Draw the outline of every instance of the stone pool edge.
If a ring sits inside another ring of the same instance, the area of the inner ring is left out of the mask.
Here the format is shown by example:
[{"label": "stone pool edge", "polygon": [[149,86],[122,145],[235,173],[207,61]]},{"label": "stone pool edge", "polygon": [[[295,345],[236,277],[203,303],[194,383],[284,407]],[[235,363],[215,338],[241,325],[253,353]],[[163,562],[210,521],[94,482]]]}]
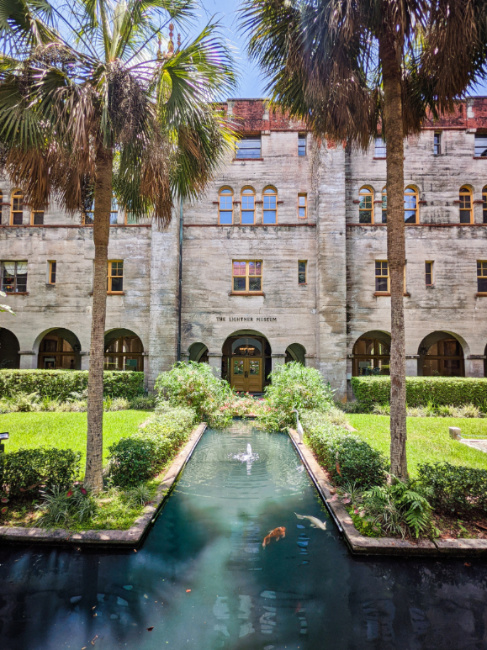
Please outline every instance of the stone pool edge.
[{"label": "stone pool edge", "polygon": [[154,499],[150,505],[146,506],[142,515],[137,519],[132,527],[126,530],[90,530],[79,532],[72,532],[63,529],[49,530],[38,528],[0,526],[0,541],[11,543],[36,543],[80,546],[85,545],[119,547],[136,547],[141,543],[165,501],[186,464],[191,457],[196,446],[207,427],[207,423],[200,423],[192,432],[184,447],[179,451],[166,471],[163,479],[158,488]]},{"label": "stone pool edge", "polygon": [[443,556],[460,557],[487,556],[487,540],[478,539],[427,540],[421,540],[414,542],[393,538],[373,538],[362,535],[356,529],[350,516],[342,503],[335,501],[330,501],[336,490],[329,481],[325,472],[316,459],[312,451],[303,443],[299,442],[299,437],[295,430],[291,429],[289,433],[291,440],[319,493],[352,553],[358,555],[384,555],[445,557]]}]

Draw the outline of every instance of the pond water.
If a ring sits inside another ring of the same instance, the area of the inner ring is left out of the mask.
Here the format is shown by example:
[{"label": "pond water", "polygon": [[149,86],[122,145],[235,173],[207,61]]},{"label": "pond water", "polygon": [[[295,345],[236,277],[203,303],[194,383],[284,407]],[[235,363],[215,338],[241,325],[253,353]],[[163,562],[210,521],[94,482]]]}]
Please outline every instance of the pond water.
[{"label": "pond water", "polygon": [[[167,504],[138,552],[124,552],[4,547],[0,549],[0,648],[4,650],[119,649],[160,650],[164,648],[210,650],[221,648],[239,650],[444,649],[487,649],[487,563],[474,560],[467,567],[464,560],[415,560],[351,557],[286,435],[264,434],[245,423],[236,423],[228,432],[206,431]],[[327,527],[312,527],[311,520],[296,516],[315,517]],[[275,528],[287,529],[274,534],[263,548],[264,538]]]}]

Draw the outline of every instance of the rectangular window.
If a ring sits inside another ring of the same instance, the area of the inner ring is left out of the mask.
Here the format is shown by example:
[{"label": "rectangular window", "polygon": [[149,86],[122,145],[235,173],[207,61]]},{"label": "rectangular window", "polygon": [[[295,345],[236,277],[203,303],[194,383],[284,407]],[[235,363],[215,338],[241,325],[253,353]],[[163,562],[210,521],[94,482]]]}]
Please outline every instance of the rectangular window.
[{"label": "rectangular window", "polygon": [[116,197],[112,197],[111,205],[110,218],[110,225],[116,225],[118,222],[118,202]]},{"label": "rectangular window", "polygon": [[241,138],[237,143],[236,158],[239,159],[261,159],[261,139],[260,135],[258,136],[249,136]]},{"label": "rectangular window", "polygon": [[487,261],[477,261],[477,269],[478,291],[480,293],[487,293]]},{"label": "rectangular window", "polygon": [[307,261],[301,260],[299,261],[298,262],[298,285],[306,285],[307,283]]},{"label": "rectangular window", "polygon": [[7,293],[23,293],[27,291],[27,261],[6,261],[1,263],[1,290]]},{"label": "rectangular window", "polygon": [[16,192],[12,195],[11,214],[11,225],[23,225],[23,196],[20,192]]},{"label": "rectangular window", "polygon": [[274,189],[265,189],[263,197],[263,224],[270,225],[277,223],[277,195]]},{"label": "rectangular window", "polygon": [[483,223],[487,225],[487,186],[483,188],[482,193],[482,203],[483,219]]},{"label": "rectangular window", "polygon": [[374,157],[377,158],[386,158],[386,144],[384,140],[380,137],[379,137],[375,139],[375,148]]},{"label": "rectangular window", "polygon": [[298,195],[298,218],[301,219],[307,219],[307,194],[305,193],[301,193],[299,194]]},{"label": "rectangular window", "polygon": [[432,261],[426,261],[425,264],[425,283],[426,287],[430,287],[434,285],[434,281],[433,270],[434,262]]},{"label": "rectangular window", "polygon": [[307,134],[305,133],[302,133],[298,134],[298,155],[299,157],[303,157],[307,155]]},{"label": "rectangular window", "polygon": [[475,134],[475,142],[474,157],[487,157],[487,134]]},{"label": "rectangular window", "polygon": [[44,211],[42,210],[32,210],[31,215],[31,225],[43,225],[44,221]]},{"label": "rectangular window", "polygon": [[234,260],[232,264],[232,271],[233,283],[232,281],[233,292],[238,293],[245,293],[262,292],[262,261],[257,260],[247,261],[236,261]]},{"label": "rectangular window", "polygon": [[52,285],[56,283],[56,261],[48,261],[48,278],[47,282]]},{"label": "rectangular window", "polygon": [[220,225],[231,225],[233,222],[233,191],[229,188],[223,188],[219,194],[219,221]]},{"label": "rectangular window", "polygon": [[441,132],[434,132],[434,155],[440,155],[441,153]]},{"label": "rectangular window", "polygon": [[109,260],[108,263],[108,293],[119,293],[123,292],[123,261],[119,260]]},{"label": "rectangular window", "polygon": [[375,261],[375,280],[376,292],[389,293],[390,289],[389,278],[388,261]]}]

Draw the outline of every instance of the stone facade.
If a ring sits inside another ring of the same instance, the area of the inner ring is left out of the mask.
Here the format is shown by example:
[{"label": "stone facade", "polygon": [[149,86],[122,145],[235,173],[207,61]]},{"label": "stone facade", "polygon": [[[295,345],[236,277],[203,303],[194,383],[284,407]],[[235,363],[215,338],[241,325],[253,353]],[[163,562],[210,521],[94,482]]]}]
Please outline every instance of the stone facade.
[{"label": "stone facade", "polygon": [[[298,155],[298,137],[304,133],[304,126],[270,110],[261,100],[229,100],[225,106],[244,136],[260,137],[261,149],[250,159],[229,153],[219,173],[198,201],[176,210],[170,227],[164,232],[149,224],[126,225],[122,213],[111,229],[109,260],[123,260],[123,292],[108,296],[106,332],[140,337],[148,386],[178,358],[207,359],[217,373],[230,371],[224,349],[227,338],[268,341],[266,371],[300,354],[299,360],[319,369],[343,398],[347,393],[347,380],[354,371],[376,365],[378,371],[387,372],[387,361],[354,364],[359,337],[386,341],[390,327],[390,299],[384,291],[376,291],[375,262],[386,259],[386,227],[381,221],[381,196],[386,180],[386,160],[376,156],[373,142],[367,152],[351,150],[340,143],[315,141],[306,135],[306,155]],[[424,358],[438,341],[449,339],[460,344],[462,359],[445,364],[446,373],[484,376],[487,339],[487,296],[478,290],[477,261],[487,260],[487,189],[487,157],[474,157],[475,144],[487,124],[487,99],[473,98],[460,105],[454,114],[435,123],[427,122],[422,132],[405,143],[405,183],[417,192],[418,224],[407,225],[406,318],[406,350],[409,375],[425,372]],[[0,261],[27,261],[27,291],[11,294],[5,299],[17,315],[0,314],[0,365],[13,365],[12,341],[18,340],[18,365],[23,368],[38,367],[40,345],[47,332],[71,332],[76,367],[88,368],[93,255],[91,226],[82,224],[81,215],[68,215],[52,205],[45,213],[43,225],[32,225],[25,205],[22,225],[11,225],[10,207],[13,188],[2,178],[3,208],[0,241]],[[259,291],[233,292],[232,267],[234,261],[262,261],[262,284]],[[219,192],[224,187],[232,191],[233,225],[219,224]],[[375,223],[359,223],[359,192],[364,186],[371,192]],[[242,190],[252,188],[255,194],[254,225],[242,225]],[[473,223],[460,223],[459,190],[466,185],[471,192]],[[264,189],[277,192],[277,224],[264,224]],[[307,219],[298,216],[298,195],[307,195]],[[297,283],[299,261],[308,263],[306,282]],[[48,284],[48,261],[56,261],[56,284]],[[425,285],[425,261],[433,262],[433,283]],[[441,152],[434,155],[434,134],[441,133]]]}]

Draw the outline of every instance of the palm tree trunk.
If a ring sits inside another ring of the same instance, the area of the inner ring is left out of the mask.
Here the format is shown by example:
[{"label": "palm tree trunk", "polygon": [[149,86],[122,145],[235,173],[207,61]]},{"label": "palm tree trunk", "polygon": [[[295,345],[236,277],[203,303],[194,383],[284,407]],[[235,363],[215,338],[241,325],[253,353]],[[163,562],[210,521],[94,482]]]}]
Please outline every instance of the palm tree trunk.
[{"label": "palm tree trunk", "polygon": [[107,265],[112,189],[112,173],[113,153],[99,144],[96,156],[96,173],[93,236],[95,249],[90,360],[88,382],[88,423],[85,485],[97,494],[103,486],[102,467],[103,437],[103,391],[104,345],[107,291]]},{"label": "palm tree trunk", "polygon": [[404,146],[401,83],[400,53],[397,49],[398,40],[392,36],[379,39],[379,54],[382,66],[384,91],[384,125],[387,149],[387,252],[390,280],[391,306],[391,346],[390,369],[391,383],[390,406],[390,424],[391,442],[390,446],[391,474],[402,480],[407,480],[406,439],[407,435],[406,422],[405,340],[404,309],[404,274],[406,255],[405,246],[404,199]]}]

